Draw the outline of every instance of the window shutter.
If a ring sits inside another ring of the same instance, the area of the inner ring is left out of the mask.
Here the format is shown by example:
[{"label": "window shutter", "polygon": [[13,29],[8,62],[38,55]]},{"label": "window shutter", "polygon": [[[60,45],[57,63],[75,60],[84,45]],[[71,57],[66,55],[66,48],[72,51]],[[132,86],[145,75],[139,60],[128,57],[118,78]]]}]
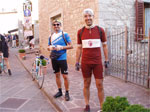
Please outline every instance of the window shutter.
[{"label": "window shutter", "polygon": [[144,36],[142,35],[137,35],[140,34],[144,34],[144,2],[141,0],[136,0],[136,5],[135,3],[136,7],[135,5],[136,11],[136,29],[135,29],[137,34],[135,38],[135,40],[138,40],[136,41],[141,40],[142,40]]}]

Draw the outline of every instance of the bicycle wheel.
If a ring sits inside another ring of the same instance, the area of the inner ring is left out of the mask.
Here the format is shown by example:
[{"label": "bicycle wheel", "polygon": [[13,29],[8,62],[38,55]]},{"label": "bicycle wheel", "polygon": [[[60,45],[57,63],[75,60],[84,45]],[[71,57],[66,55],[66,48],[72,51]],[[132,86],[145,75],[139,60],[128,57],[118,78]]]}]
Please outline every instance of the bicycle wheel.
[{"label": "bicycle wheel", "polygon": [[36,74],[35,63],[34,64],[33,62],[31,71],[32,77],[33,82],[34,81],[36,77]]},{"label": "bicycle wheel", "polygon": [[39,87],[40,90],[43,86],[44,80],[44,75],[42,70],[42,66],[39,66],[38,76],[37,79]]}]

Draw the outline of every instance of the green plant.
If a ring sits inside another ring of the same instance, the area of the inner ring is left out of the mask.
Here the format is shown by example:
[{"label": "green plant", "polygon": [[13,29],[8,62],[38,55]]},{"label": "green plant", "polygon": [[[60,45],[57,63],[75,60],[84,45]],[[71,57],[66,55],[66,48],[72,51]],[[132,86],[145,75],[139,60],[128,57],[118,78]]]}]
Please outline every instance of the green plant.
[{"label": "green plant", "polygon": [[42,60],[42,65],[44,66],[48,65],[47,64],[46,60]]},{"label": "green plant", "polygon": [[150,109],[147,109],[142,106],[143,105],[139,105],[135,104],[137,105],[131,105],[128,107],[127,107],[125,111],[122,112],[150,112]]},{"label": "green plant", "polygon": [[122,97],[118,96],[114,98],[110,96],[108,97],[106,97],[106,101],[104,103],[102,108],[103,110],[103,112],[123,112],[128,106],[129,108],[129,102],[128,102],[126,97]]},{"label": "green plant", "polygon": [[[42,59],[42,66],[46,66],[47,64],[46,60]],[[38,67],[40,63],[40,62],[39,60],[38,63]]]},{"label": "green plant", "polygon": [[20,53],[24,53],[27,52],[23,49],[19,49],[18,52]]}]

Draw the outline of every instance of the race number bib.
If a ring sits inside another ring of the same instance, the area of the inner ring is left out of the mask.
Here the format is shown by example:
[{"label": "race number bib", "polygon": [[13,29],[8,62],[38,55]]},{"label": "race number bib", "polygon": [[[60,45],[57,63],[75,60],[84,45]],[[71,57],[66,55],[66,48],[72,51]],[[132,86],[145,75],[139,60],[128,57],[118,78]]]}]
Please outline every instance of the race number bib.
[{"label": "race number bib", "polygon": [[86,40],[82,40],[82,48],[96,48],[101,47],[101,40],[99,39],[88,39]]}]

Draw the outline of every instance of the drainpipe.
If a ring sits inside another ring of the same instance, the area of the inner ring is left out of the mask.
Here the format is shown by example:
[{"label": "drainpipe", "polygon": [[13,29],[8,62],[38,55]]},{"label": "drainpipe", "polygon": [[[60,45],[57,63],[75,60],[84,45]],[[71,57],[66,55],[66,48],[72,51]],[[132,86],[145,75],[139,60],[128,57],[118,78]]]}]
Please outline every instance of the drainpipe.
[{"label": "drainpipe", "polygon": [[148,77],[147,84],[147,88],[150,88],[150,30],[149,28],[149,32],[148,43]]},{"label": "drainpipe", "polygon": [[127,82],[128,72],[128,37],[127,26],[125,26],[125,75],[124,79],[125,77],[125,82]]}]

